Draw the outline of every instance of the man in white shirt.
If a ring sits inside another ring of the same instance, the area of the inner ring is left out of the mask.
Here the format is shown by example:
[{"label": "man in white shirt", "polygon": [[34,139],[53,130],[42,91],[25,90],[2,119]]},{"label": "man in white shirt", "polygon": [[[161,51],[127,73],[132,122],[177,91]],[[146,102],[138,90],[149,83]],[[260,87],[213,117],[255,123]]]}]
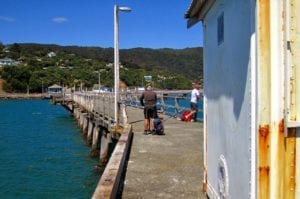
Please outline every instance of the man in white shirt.
[{"label": "man in white shirt", "polygon": [[191,93],[191,100],[190,102],[191,112],[193,112],[193,116],[191,121],[193,122],[197,120],[198,106],[199,94],[198,85],[196,83],[192,83],[192,87],[193,89]]}]

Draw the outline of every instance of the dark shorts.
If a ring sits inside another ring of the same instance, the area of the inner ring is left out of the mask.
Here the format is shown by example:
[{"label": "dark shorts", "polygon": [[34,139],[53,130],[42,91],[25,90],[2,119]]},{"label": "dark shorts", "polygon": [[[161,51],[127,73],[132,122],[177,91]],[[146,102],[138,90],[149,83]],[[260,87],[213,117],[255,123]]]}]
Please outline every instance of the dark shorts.
[{"label": "dark shorts", "polygon": [[157,112],[156,107],[144,107],[144,117],[145,119],[156,118],[157,116]]},{"label": "dark shorts", "polygon": [[198,108],[198,107],[197,103],[195,103],[191,102],[190,104],[191,110],[196,110],[197,112]]},{"label": "dark shorts", "polygon": [[196,111],[195,112],[192,117],[193,117],[193,120],[196,121],[197,119],[198,107],[197,103],[195,103],[191,102],[190,105],[192,111]]}]

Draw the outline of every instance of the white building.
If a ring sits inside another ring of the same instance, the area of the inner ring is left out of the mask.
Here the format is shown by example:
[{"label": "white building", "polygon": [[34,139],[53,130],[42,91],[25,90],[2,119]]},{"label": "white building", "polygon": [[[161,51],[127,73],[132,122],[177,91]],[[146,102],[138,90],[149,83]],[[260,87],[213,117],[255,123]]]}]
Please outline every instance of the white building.
[{"label": "white building", "polygon": [[50,58],[57,56],[56,55],[56,53],[54,52],[50,52],[46,55]]},{"label": "white building", "polygon": [[17,65],[20,63],[17,61],[13,60],[10,58],[2,58],[4,59],[0,59],[0,67],[7,66],[12,66]]},{"label": "white building", "polygon": [[193,0],[186,14],[189,28],[199,21],[202,21],[204,44],[204,162],[205,173],[204,190],[210,198],[229,198],[233,199],[260,198],[265,199],[300,198],[300,77],[300,0],[267,1],[243,0]]}]

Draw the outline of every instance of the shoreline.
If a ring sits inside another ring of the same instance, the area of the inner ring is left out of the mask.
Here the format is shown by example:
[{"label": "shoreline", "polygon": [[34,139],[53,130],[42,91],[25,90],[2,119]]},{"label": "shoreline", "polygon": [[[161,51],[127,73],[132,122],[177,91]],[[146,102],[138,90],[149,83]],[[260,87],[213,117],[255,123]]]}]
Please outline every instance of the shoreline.
[{"label": "shoreline", "polygon": [[0,100],[18,99],[44,99],[46,98],[46,94],[44,93],[45,94],[39,93],[34,93],[30,94],[26,93],[0,93]]}]

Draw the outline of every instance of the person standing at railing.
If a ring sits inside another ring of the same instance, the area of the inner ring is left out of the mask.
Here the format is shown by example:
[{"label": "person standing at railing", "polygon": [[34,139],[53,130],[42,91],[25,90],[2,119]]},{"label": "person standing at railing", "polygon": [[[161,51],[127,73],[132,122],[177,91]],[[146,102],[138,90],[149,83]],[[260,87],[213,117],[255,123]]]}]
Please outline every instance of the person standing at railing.
[{"label": "person standing at railing", "polygon": [[192,89],[193,87],[191,94],[191,99],[190,104],[192,116],[192,118],[191,122],[193,122],[197,121],[198,105],[198,101],[200,97],[199,91],[199,87],[197,83],[192,83]]},{"label": "person standing at railing", "polygon": [[157,96],[156,92],[154,92],[151,86],[147,86],[146,90],[143,92],[140,98],[140,102],[142,106],[144,106],[144,135],[151,134],[151,130],[154,128],[152,123],[151,120],[152,119],[157,118],[157,110],[156,106]]}]

